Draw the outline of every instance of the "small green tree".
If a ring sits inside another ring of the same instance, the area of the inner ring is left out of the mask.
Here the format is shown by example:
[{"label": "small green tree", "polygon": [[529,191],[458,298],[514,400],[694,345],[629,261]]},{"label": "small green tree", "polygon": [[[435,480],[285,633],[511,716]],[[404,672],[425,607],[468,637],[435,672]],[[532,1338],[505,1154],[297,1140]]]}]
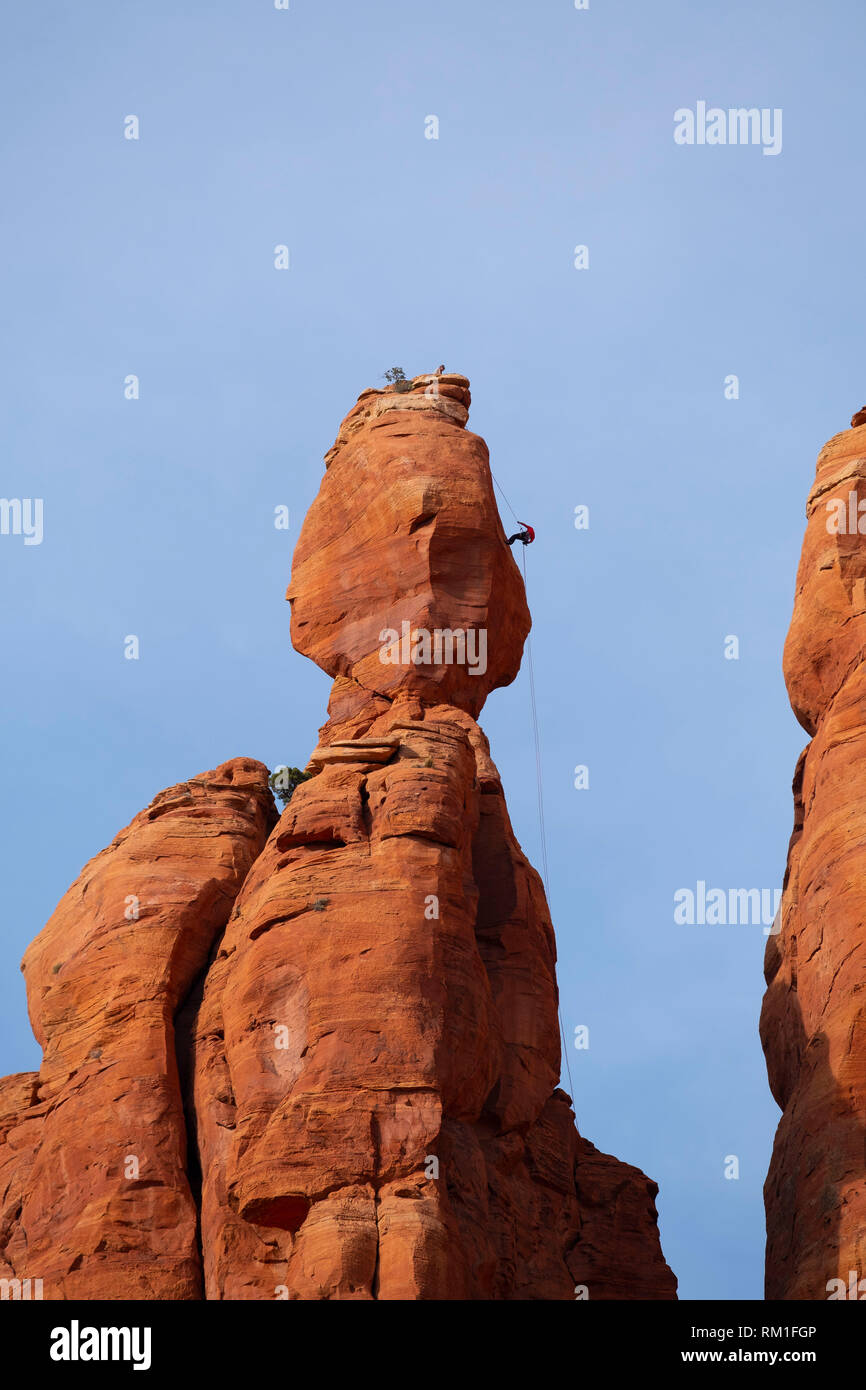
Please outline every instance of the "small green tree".
[{"label": "small green tree", "polygon": [[272,791],[282,802],[284,806],[289,802],[298,786],[310,778],[312,774],[303,771],[296,767],[280,765],[269,776],[269,785]]},{"label": "small green tree", "polygon": [[407,380],[404,370],[400,367],[394,367],[384,372],[384,378],[390,383],[402,382]]}]

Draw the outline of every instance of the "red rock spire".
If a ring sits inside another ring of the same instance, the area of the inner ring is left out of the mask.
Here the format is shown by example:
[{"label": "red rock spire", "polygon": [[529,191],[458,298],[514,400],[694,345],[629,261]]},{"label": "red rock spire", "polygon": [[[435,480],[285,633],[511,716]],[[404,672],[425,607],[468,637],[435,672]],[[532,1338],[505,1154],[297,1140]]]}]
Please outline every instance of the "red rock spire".
[{"label": "red rock spire", "polygon": [[[529,623],[524,588],[499,521],[484,442],[466,430],[470,383],[447,374],[364,393],[344,422],[296,548],[290,590],[293,644],[335,678],[328,715],[302,783],[271,832],[264,767],[240,760],[159,799],[89,867],[27,956],[36,1031],[47,1044],[43,1073],[0,1084],[0,1122],[10,1119],[0,1170],[12,1172],[0,1257],[21,1277],[38,1254],[47,1297],[85,1296],[232,1299],[671,1299],[677,1284],[659,1249],[654,1182],[579,1137],[568,1097],[561,1090],[554,937],[541,880],[514,839],[498,774],[476,717],[489,691],[516,678]],[[60,1201],[30,1174],[82,1125],[82,1106],[93,1117],[91,1163],[73,1143],[69,1195]],[[123,894],[141,883],[148,914],[132,929],[123,928]],[[124,1177],[123,1156],[138,1147],[146,1160],[136,1181]],[[194,1242],[196,1203],[200,1205],[201,1260]],[[183,1142],[182,1099],[189,1129],[189,1154]]]},{"label": "red rock spire", "polygon": [[[498,774],[475,718],[490,690],[515,679],[530,623],[523,588],[496,510],[485,444],[465,429],[470,396],[467,378],[449,374],[363,394],[344,422],[296,548],[290,590],[293,644],[335,677],[328,721],[309,765],[315,775],[298,789],[245,885],[206,985],[200,1021],[195,1105],[202,1137],[205,1272],[208,1297],[271,1297],[280,1285],[294,1299],[574,1299],[577,1286],[595,1298],[674,1298],[675,1283],[658,1246],[653,1182],[578,1138],[568,1098],[557,1086],[560,1062],[554,939],[542,883],[514,840]],[[435,660],[435,631],[485,634],[487,664]],[[275,1051],[272,1030],[283,1025],[285,1048]]]},{"label": "red rock spire", "polygon": [[812,738],[799,760],[794,779],[795,812],[777,934],[768,939],[765,970],[768,985],[760,1021],[771,1089],[782,1111],[765,1188],[767,1231],[766,1297],[817,1300],[839,1295],[838,1279],[848,1288],[851,1271],[866,1278],[866,921],[863,909],[866,818],[866,660],[866,415],[859,411],[852,428],[834,436],[819,454],[816,478],[807,503],[807,525],[797,579],[795,605],[784,653],[785,678],[794,713]]}]

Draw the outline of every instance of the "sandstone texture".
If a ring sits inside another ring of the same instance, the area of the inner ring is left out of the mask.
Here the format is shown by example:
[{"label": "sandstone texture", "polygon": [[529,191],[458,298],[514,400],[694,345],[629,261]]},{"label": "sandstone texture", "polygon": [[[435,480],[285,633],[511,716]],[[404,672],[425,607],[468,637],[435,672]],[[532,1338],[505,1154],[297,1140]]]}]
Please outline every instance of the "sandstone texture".
[{"label": "sandstone texture", "polygon": [[[295,553],[290,587],[293,645],[334,677],[347,676],[363,689],[392,699],[410,690],[428,703],[448,702],[477,716],[489,690],[511,683],[517,673],[530,622],[521,576],[507,544],[496,504],[485,441],[465,429],[470,396],[468,379],[457,375],[416,378],[408,391],[365,392],[344,421],[335,444],[326,457],[327,473],[305,521]],[[486,632],[488,645],[486,670],[477,674],[466,664],[435,662],[409,666],[380,661],[384,630],[402,634],[404,622],[423,632]]]},{"label": "sandstone texture", "polygon": [[[334,677],[328,713],[302,783],[276,821],[263,765],[240,759],[162,795],[87,868],[24,959],[31,1015],[46,1056],[41,1071],[0,1081],[0,1257],[11,1272],[44,1277],[46,1297],[362,1300],[673,1299],[677,1285],[658,1243],[654,1182],[579,1136],[569,1097],[561,1090],[554,938],[543,885],[514,838],[500,779],[477,716],[489,691],[515,679],[530,623],[522,581],[499,520],[484,442],[466,431],[470,383],[444,374],[364,394],[344,422],[297,545],[289,590],[294,644]],[[418,639],[438,630],[464,639],[449,651]],[[123,917],[128,893],[142,900],[137,922]],[[142,1159],[135,1181],[123,1174],[130,1153]]]},{"label": "sandstone texture", "polygon": [[866,877],[866,575],[866,518],[858,513],[858,498],[866,502],[866,423],[832,437],[819,456],[816,479],[807,503],[807,526],[797,580],[795,606],[784,654],[785,677],[794,712],[812,738],[798,761],[794,782],[795,813],[777,935],[768,939],[765,969],[767,988],[760,1020],[771,1089],[782,1111],[765,1190],[767,1221],[766,1294],[772,1299],[827,1299],[834,1279],[866,1278],[866,921],[863,888]]},{"label": "sandstone texture", "polygon": [[196,1238],[197,1208],[190,1185],[183,1107],[174,1040],[174,1016],[200,972],[275,818],[265,767],[250,760],[236,759],[160,794],[83,870],[27,952],[23,963],[32,1028],[45,1053],[40,1071],[0,1081],[0,1277],[42,1278],[45,1299],[195,1298],[201,1295],[201,1271]]}]

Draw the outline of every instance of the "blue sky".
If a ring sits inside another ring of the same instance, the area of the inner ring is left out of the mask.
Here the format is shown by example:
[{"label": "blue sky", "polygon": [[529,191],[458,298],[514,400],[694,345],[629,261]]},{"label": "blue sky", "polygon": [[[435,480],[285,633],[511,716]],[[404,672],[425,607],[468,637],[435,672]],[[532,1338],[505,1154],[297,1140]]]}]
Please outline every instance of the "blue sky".
[{"label": "blue sky", "polygon": [[[588,1138],[657,1178],[663,1247],[687,1298],[762,1296],[763,1186],[776,1119],[757,1035],[765,939],[760,926],[676,926],[672,914],[678,887],[779,887],[792,820],[790,780],[805,735],[791,715],[779,669],[816,450],[863,404],[862,5],[851,2],[604,3],[439,2],[434,8],[296,0],[282,13],[269,0],[124,6],[93,0],[87,6],[8,6],[3,21],[5,327],[0,398],[4,497],[44,498],[43,544],[1,535],[3,683],[1,1070],[37,1066],[17,963],[78,871],[160,789],[238,754],[303,765],[324,719],[329,679],[290,648],[285,590],[293,545],[343,414],[394,363],[415,375],[442,362],[472,378],[471,427],[489,441],[495,474],[539,538],[527,556],[564,1028],[590,1026],[590,1050],[570,1053],[578,1123]],[[526,672],[483,713],[523,848],[540,863]],[[697,103],[782,109],[783,150],[675,145],[674,111]],[[290,246],[291,270],[274,270],[274,245]],[[274,530],[276,505],[290,506],[291,531]],[[125,635],[140,637],[140,661],[124,660]],[[573,528],[575,505],[590,506],[590,530]],[[573,789],[575,764],[590,767],[590,789]],[[123,139],[126,115],[140,117],[140,140]],[[140,377],[140,400],[123,399],[127,374]],[[727,634],[740,638],[740,660],[723,659]],[[724,1180],[727,1154],[739,1156],[740,1180]],[[589,246],[589,269],[573,268],[575,245]],[[740,399],[725,400],[724,380],[739,376]],[[439,117],[439,140],[424,138],[429,114]]]}]

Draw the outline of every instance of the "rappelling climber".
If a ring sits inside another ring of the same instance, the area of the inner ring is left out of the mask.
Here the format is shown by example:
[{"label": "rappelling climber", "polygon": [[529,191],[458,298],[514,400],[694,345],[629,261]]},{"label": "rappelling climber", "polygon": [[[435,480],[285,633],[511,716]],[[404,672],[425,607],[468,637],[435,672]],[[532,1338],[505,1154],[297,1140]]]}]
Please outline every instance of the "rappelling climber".
[{"label": "rappelling climber", "polygon": [[507,543],[510,547],[515,541],[520,540],[525,546],[534,542],[535,536],[534,528],[527,523],[521,521],[520,524],[524,529],[507,538]]}]

